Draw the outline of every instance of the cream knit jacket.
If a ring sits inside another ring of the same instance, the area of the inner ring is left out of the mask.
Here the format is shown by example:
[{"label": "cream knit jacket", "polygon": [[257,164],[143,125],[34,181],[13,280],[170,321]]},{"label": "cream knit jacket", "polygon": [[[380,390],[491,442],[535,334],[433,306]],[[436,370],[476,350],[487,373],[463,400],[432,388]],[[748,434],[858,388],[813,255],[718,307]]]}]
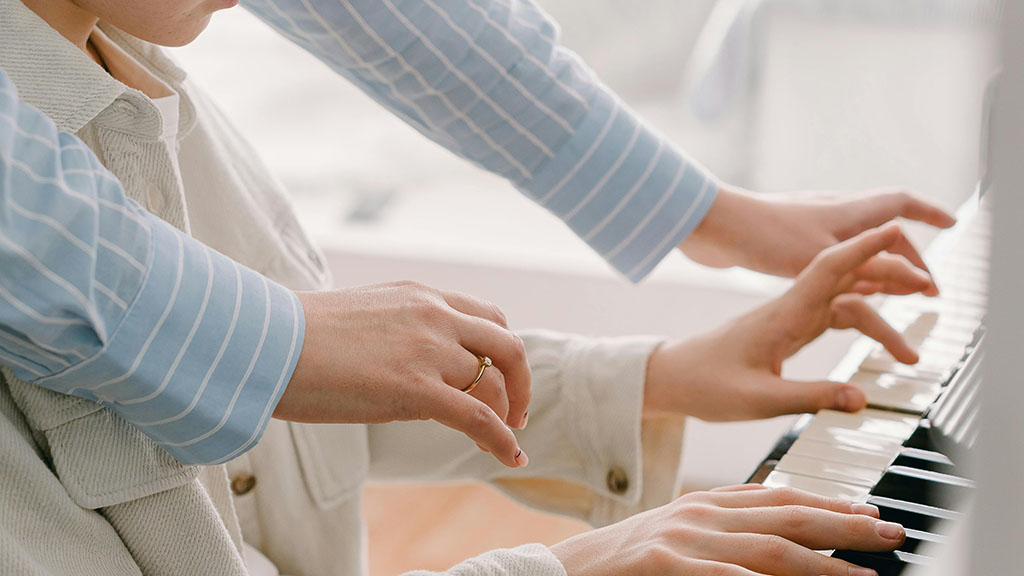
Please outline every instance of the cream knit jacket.
[{"label": "cream knit jacket", "polygon": [[[529,468],[508,471],[458,433],[431,422],[373,425],[310,426],[273,421],[255,449],[223,467],[184,467],[112,412],[86,400],[62,396],[20,381],[3,369],[0,391],[0,574],[122,575],[248,574],[242,552],[247,544],[260,550],[284,573],[299,576],[366,573],[361,487],[368,480],[487,480],[525,502],[601,525],[668,501],[673,495],[681,450],[682,420],[643,421],[641,411],[646,360],[658,341],[652,338],[594,340],[542,332],[523,333],[535,382],[530,424],[518,437],[532,458]],[[122,182],[128,194],[160,217],[242,263],[296,290],[322,289],[331,286],[321,258],[299,226],[285,193],[223,116],[159,49],[101,24],[112,41],[181,95],[179,171],[159,137],[162,118],[148,97],[115,81],[17,0],[0,0],[0,63],[26,100],[51,117],[62,130],[78,134]],[[539,576],[565,574],[558,560],[542,545],[530,545],[485,554],[452,567],[446,574]],[[256,490],[233,498],[228,477],[245,473],[259,478]]]}]

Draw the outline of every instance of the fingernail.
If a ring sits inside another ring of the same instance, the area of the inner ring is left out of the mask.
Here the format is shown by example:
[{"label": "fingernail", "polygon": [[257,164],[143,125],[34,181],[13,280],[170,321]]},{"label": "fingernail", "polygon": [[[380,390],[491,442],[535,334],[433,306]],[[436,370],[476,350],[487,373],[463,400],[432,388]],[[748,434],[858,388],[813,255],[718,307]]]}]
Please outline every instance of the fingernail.
[{"label": "fingernail", "polygon": [[877,576],[877,573],[873,570],[865,568],[859,567],[851,567],[849,571],[849,576]]},{"label": "fingernail", "polygon": [[520,424],[515,428],[518,430],[522,430],[526,427],[528,419],[528,412],[524,414]]},{"label": "fingernail", "polygon": [[871,516],[875,518],[879,517],[880,513],[879,509],[875,506],[870,504],[852,504],[852,512],[856,514],[866,515]]},{"label": "fingernail", "polygon": [[521,467],[525,467],[529,464],[529,459],[526,453],[521,449],[519,449],[516,454],[514,458],[517,464]]},{"label": "fingernail", "polygon": [[878,522],[875,527],[878,534],[885,539],[894,540],[901,538],[904,533],[904,528],[899,524],[888,522]]}]

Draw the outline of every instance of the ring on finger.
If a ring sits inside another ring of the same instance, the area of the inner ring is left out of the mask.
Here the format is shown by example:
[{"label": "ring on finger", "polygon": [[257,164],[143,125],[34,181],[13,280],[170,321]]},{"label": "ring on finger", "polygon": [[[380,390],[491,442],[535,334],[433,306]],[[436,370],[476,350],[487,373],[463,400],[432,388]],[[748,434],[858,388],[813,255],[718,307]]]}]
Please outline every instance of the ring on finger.
[{"label": "ring on finger", "polygon": [[468,386],[460,390],[463,392],[471,393],[480,382],[486,369],[492,365],[492,361],[489,357],[477,355],[477,358],[479,362],[479,370],[477,375],[473,382]]}]

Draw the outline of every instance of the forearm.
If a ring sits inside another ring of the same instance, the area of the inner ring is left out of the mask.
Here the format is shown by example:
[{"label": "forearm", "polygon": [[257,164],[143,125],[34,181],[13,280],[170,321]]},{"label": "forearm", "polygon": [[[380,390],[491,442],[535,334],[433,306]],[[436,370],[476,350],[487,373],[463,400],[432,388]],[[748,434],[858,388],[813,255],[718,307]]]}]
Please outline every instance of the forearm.
[{"label": "forearm", "polygon": [[715,196],[716,185],[706,171],[654,131],[586,68],[577,56],[560,44],[556,24],[532,1],[470,0],[246,0],[243,4],[264,21],[333,68],[434,141],[482,167],[510,179],[523,192],[556,215],[624,275],[636,281],[643,277],[699,223]]},{"label": "forearm", "polygon": [[293,293],[240,266],[161,221],[125,196],[122,187],[79,139],[59,132],[43,114],[19,101],[13,87],[0,72],[0,307],[0,360],[19,380],[100,402],[151,436],[184,463],[211,462],[241,453],[255,442],[290,376],[301,346],[304,329],[302,310]]}]

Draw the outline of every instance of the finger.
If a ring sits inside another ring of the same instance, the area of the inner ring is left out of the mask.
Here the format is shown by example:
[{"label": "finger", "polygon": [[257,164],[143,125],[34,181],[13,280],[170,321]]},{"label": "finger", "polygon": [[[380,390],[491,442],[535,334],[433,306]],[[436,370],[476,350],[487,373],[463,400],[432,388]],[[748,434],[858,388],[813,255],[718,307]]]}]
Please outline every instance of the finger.
[{"label": "finger", "polygon": [[433,400],[433,408],[426,415],[442,424],[465,434],[482,448],[494,455],[500,462],[510,467],[526,466],[528,462],[527,454],[521,449],[515,436],[490,407],[470,395],[445,385],[439,387]]},{"label": "finger", "polygon": [[[890,294],[905,295],[934,289],[934,281],[929,274],[913,266],[910,261],[901,255],[887,254],[876,254],[855,270],[855,279],[846,280],[851,284],[864,280],[880,283],[882,287],[881,291]],[[846,282],[840,282],[841,288]]]},{"label": "finger", "polygon": [[918,221],[941,228],[948,228],[956,223],[956,219],[950,214],[938,205],[923,199],[903,189],[889,189],[873,192],[864,199],[868,209],[865,222],[866,226],[871,227],[878,226],[897,217],[902,217],[911,220]]},{"label": "finger", "polygon": [[805,382],[784,380],[780,378],[773,378],[771,382],[752,388],[743,403],[752,406],[751,418],[768,418],[790,414],[814,413],[823,409],[831,409],[849,412],[856,412],[866,407],[866,397],[863,391],[851,384],[828,381],[811,381]]},{"label": "finger", "polygon": [[910,346],[901,333],[896,330],[881,317],[879,313],[858,296],[843,295],[839,297],[833,302],[832,311],[831,328],[842,329],[854,328],[878,342],[897,360],[906,364],[913,364],[918,362],[919,356]]},{"label": "finger", "polygon": [[889,248],[889,252],[906,258],[910,263],[928,274],[931,279],[931,286],[922,291],[925,296],[938,296],[939,292],[929,269],[919,252],[905,235],[901,233],[901,237]]},{"label": "finger", "polygon": [[700,576],[706,575],[725,576],[765,576],[761,573],[755,572],[741,566],[708,560],[687,558],[679,567],[679,571],[674,571],[670,573],[671,575]]},{"label": "finger", "polygon": [[786,487],[788,488],[771,488],[764,490],[756,490],[720,493],[712,492],[707,494],[708,498],[713,504],[725,508],[751,508],[771,506],[806,506],[846,514],[863,513],[855,510],[854,506],[862,506],[846,500],[825,497],[808,492]]},{"label": "finger", "polygon": [[481,364],[477,356],[463,349],[457,362],[458,368],[447,371],[442,376],[447,384],[457,390],[463,391],[470,387],[479,373],[480,378],[476,385],[468,393],[491,408],[503,422],[507,422],[509,405],[504,378],[497,366],[486,367],[481,375]]},{"label": "finger", "polygon": [[857,576],[873,573],[852,571],[853,565],[841,560],[827,557],[775,534],[737,534],[725,533],[706,540],[700,552],[701,556],[740,565],[757,572],[776,575],[795,576]]},{"label": "finger", "polygon": [[531,395],[531,376],[522,340],[512,332],[480,318],[462,314],[457,323],[461,345],[472,353],[490,357],[493,363],[504,376],[506,392],[509,404],[507,422],[513,428],[522,428],[525,424],[527,411]]},{"label": "finger", "polygon": [[471,316],[475,316],[492,322],[504,328],[507,328],[507,319],[503,312],[495,305],[482,299],[463,293],[452,291],[441,291],[440,294],[451,307],[458,311]]},{"label": "finger", "polygon": [[835,549],[854,550],[875,552],[892,550],[901,545],[905,539],[905,531],[901,525],[881,521],[868,515],[839,513],[802,506],[781,506],[761,508],[724,510],[717,520],[720,529],[730,532],[749,532],[763,534],[775,534],[813,550]]},{"label": "finger", "polygon": [[737,492],[755,490],[766,490],[767,488],[761,484],[757,484],[749,483],[750,484],[745,484],[721,487],[711,489],[710,492]]},{"label": "finger", "polygon": [[900,233],[897,225],[891,224],[862,233],[851,239],[831,247],[819,253],[798,279],[792,292],[800,294],[800,300],[804,302],[813,302],[828,300],[852,287],[857,278],[850,273],[865,263],[872,257],[891,246],[897,239]]},{"label": "finger", "polygon": [[848,291],[866,296],[875,294],[883,291],[884,287],[884,283],[865,280],[858,280],[850,287]]}]

